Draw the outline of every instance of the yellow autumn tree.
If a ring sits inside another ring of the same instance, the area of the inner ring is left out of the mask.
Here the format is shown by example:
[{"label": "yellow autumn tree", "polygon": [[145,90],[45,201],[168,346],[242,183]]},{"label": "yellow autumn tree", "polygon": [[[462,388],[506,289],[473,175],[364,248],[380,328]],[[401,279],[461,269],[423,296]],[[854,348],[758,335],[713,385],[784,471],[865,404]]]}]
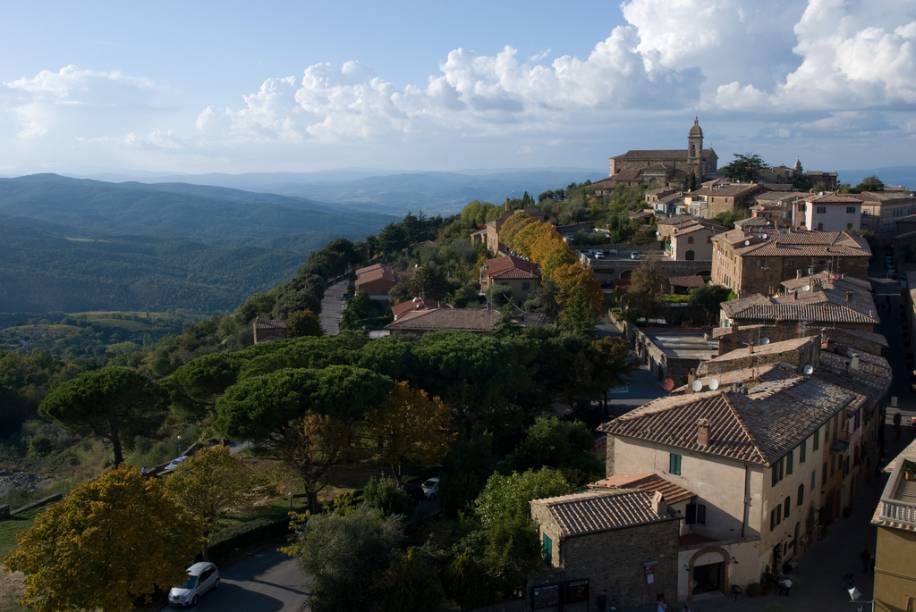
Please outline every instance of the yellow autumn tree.
[{"label": "yellow autumn tree", "polygon": [[401,480],[403,462],[427,465],[436,463],[442,459],[456,438],[449,409],[438,397],[431,397],[423,389],[413,389],[405,382],[397,382],[382,406],[369,412],[366,417],[366,428],[372,451],[380,463],[390,470],[396,479]]},{"label": "yellow autumn tree", "polygon": [[560,265],[554,272],[553,279],[557,287],[557,301],[562,310],[572,305],[584,302],[590,310],[593,316],[597,315],[600,311],[602,303],[602,296],[601,289],[591,270],[580,263]]},{"label": "yellow autumn tree", "polygon": [[95,479],[78,485],[63,499],[39,514],[31,528],[20,536],[18,545],[4,560],[8,569],[25,573],[25,591],[20,604],[36,612],[91,610],[118,612],[131,609],[138,599],[152,594],[156,588],[165,588],[185,581],[185,568],[195,559],[203,540],[201,523],[171,496],[157,479],[144,477],[136,468],[120,467],[105,472]]},{"label": "yellow autumn tree", "polygon": [[[236,457],[232,456],[228,448],[220,445],[201,449],[181,464],[173,473],[165,478],[165,487],[184,508],[201,521],[204,527],[205,537],[216,531],[218,522],[227,512],[242,507],[256,494],[257,482],[249,466]],[[202,552],[206,559],[207,546],[205,540]]]}]

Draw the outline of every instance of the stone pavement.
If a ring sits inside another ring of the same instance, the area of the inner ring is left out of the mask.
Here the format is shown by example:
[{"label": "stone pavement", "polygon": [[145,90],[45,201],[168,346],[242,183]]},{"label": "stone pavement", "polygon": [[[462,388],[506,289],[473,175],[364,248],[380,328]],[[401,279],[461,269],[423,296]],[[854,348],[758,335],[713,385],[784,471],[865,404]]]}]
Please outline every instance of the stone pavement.
[{"label": "stone pavement", "polygon": [[342,280],[330,286],[326,290],[321,303],[321,311],[319,315],[319,319],[321,327],[325,335],[335,335],[339,334],[339,324],[345,304],[344,296],[348,289],[349,280]]}]

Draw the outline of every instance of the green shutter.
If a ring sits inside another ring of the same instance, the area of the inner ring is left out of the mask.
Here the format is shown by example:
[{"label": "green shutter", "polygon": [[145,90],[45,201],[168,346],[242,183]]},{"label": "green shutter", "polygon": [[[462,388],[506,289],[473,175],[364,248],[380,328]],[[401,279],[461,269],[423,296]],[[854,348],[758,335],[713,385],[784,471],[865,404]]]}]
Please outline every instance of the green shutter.
[{"label": "green shutter", "polygon": [[679,454],[671,453],[669,455],[669,473],[676,475],[681,475],[681,457]]},{"label": "green shutter", "polygon": [[804,463],[806,459],[806,451],[807,441],[805,438],[802,442],[799,448],[799,464]]},{"label": "green shutter", "polygon": [[787,496],[784,501],[783,510],[783,514],[784,518],[788,518],[790,514],[791,505],[791,501],[790,497]]},{"label": "green shutter", "polygon": [[786,467],[785,469],[786,475],[790,475],[793,473],[794,465],[793,466],[794,460],[794,449],[785,456],[786,462]]},{"label": "green shutter", "polygon": [[552,541],[550,537],[546,534],[543,534],[542,549],[542,558],[546,563],[551,564],[552,562]]},{"label": "green shutter", "polygon": [[819,429],[814,432],[813,437],[813,448],[815,451],[819,449]]},{"label": "green shutter", "polygon": [[771,486],[776,486],[779,481],[778,474],[778,463],[774,463],[771,467]]}]

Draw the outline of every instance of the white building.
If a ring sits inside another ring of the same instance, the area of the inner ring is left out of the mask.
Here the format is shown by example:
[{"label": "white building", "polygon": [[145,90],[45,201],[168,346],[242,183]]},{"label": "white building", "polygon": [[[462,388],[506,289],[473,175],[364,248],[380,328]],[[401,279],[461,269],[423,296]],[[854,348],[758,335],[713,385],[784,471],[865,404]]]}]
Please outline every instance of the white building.
[{"label": "white building", "polygon": [[805,204],[805,226],[808,230],[827,231],[836,231],[857,230],[861,229],[862,205],[862,200],[850,195],[829,193],[809,198]]}]

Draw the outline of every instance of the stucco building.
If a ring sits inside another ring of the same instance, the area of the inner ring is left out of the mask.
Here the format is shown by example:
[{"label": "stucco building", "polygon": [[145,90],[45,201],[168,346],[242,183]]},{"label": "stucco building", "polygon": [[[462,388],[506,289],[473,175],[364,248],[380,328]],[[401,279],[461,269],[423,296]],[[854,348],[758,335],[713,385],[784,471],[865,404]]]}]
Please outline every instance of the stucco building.
[{"label": "stucco building", "polygon": [[916,213],[916,194],[908,191],[888,191],[879,192],[863,192],[856,195],[861,201],[861,208],[862,212],[861,227],[885,239],[893,238],[897,232],[896,227],[897,221],[902,218]]},{"label": "stucco building", "polygon": [[742,207],[747,208],[750,204],[752,196],[765,190],[759,183],[732,183],[716,182],[685,194],[684,201],[689,213],[698,216],[711,219],[722,213],[731,213]]},{"label": "stucco building", "polygon": [[857,197],[845,194],[830,193],[811,196],[805,200],[804,224],[806,229],[820,231],[836,231],[857,230],[861,228],[862,206],[862,201]]},{"label": "stucco building", "polygon": [[355,287],[357,292],[361,291],[366,293],[371,299],[379,301],[389,301],[389,291],[398,283],[398,276],[395,270],[389,264],[374,264],[356,270],[356,276]]},{"label": "stucco building", "polygon": [[866,241],[842,231],[831,232],[778,230],[767,231],[735,229],[713,236],[712,283],[731,288],[740,298],[754,293],[773,294],[783,280],[795,277],[800,273],[812,274],[827,270],[834,273],[866,279],[871,251]]},{"label": "stucco building", "polygon": [[874,609],[883,612],[907,611],[916,609],[916,533],[916,441],[912,441],[884,470],[890,474],[871,522],[877,527],[877,542],[874,575]]},{"label": "stucco building", "polygon": [[692,219],[672,227],[664,242],[664,250],[667,257],[676,261],[711,261],[713,249],[712,244],[712,237],[728,229],[704,219]]},{"label": "stucco building", "polygon": [[838,494],[831,479],[837,474],[851,474],[835,456],[854,443],[856,418],[866,398],[852,391],[779,365],[772,380],[745,385],[741,390],[719,390],[668,396],[655,400],[600,427],[607,435],[607,471],[609,475],[649,471],[695,494],[695,509],[678,558],[678,599],[690,600],[702,585],[714,585],[727,594],[732,583],[743,586],[760,581],[764,572],[779,571],[786,560],[799,556],[818,536],[819,509]]}]

